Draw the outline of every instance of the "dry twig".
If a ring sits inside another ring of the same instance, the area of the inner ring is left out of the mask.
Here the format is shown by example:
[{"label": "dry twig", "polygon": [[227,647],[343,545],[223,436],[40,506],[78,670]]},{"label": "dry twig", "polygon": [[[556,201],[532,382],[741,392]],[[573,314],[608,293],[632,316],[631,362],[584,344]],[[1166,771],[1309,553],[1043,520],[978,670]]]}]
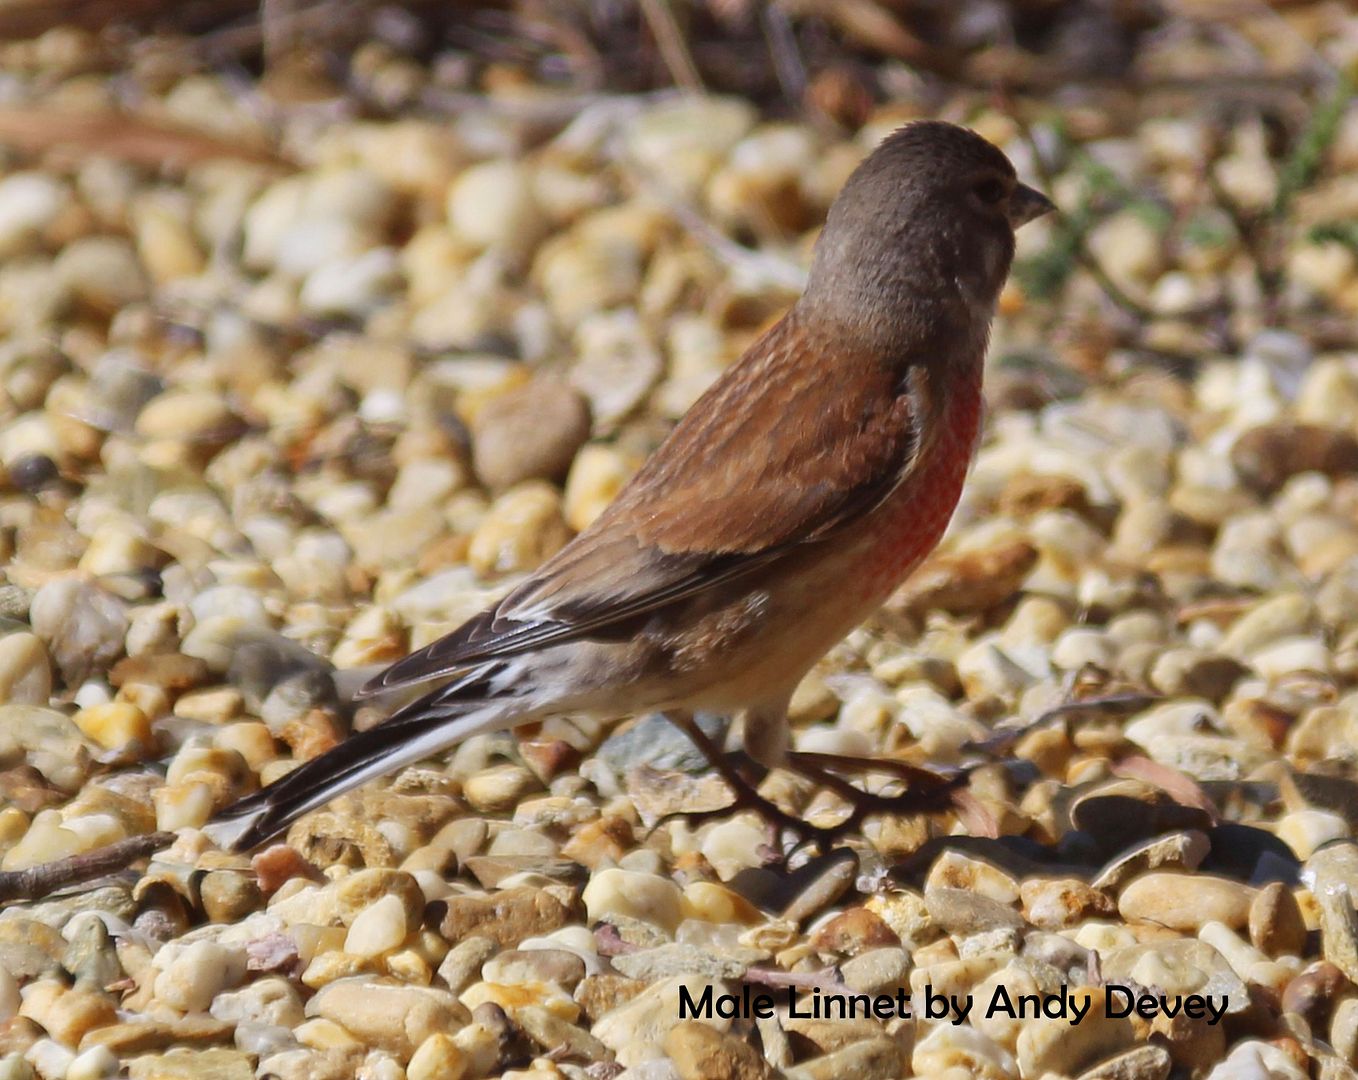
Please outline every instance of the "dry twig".
[{"label": "dry twig", "polygon": [[675,84],[690,92],[699,93],[705,88],[668,0],[641,0],[640,8],[668,70]]},{"label": "dry twig", "polygon": [[274,151],[220,138],[207,133],[169,123],[108,111],[79,111],[30,105],[0,106],[0,142],[38,153],[60,147],[75,147],[83,156],[103,155],[139,165],[160,168],[181,168],[205,161],[228,158],[288,169],[293,165]]},{"label": "dry twig", "polygon": [[176,839],[176,833],[162,831],[133,837],[84,853],[21,870],[0,872],[0,903],[18,900],[27,901],[39,900],[67,886],[78,884],[124,870],[131,864],[173,844]]}]

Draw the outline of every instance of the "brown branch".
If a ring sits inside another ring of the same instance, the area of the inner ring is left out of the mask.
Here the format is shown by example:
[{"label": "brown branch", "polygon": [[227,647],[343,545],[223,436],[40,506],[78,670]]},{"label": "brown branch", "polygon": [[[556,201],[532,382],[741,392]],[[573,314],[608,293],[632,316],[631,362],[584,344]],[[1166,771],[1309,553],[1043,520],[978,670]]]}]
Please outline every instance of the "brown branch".
[{"label": "brown branch", "polygon": [[1204,167],[1204,179],[1216,203],[1226,215],[1240,239],[1241,245],[1253,269],[1256,285],[1260,292],[1265,325],[1277,326],[1282,324],[1282,310],[1283,274],[1274,256],[1268,221],[1264,215],[1247,213],[1222,185],[1216,171],[1217,156]]},{"label": "brown branch", "polygon": [[1121,716],[1140,711],[1160,700],[1159,695],[1129,691],[1065,702],[1051,707],[1032,720],[1013,727],[998,729],[985,739],[968,741],[962,745],[964,750],[995,755],[1005,754],[1023,735],[1059,720],[1068,721],[1085,714]]},{"label": "brown branch", "polygon": [[0,143],[9,144],[28,152],[40,153],[59,147],[71,147],[85,156],[100,154],[135,164],[159,168],[181,168],[209,160],[228,158],[288,169],[292,165],[275,152],[171,123],[105,110],[82,111],[33,105],[0,106]]},{"label": "brown branch", "polygon": [[[1211,302],[1168,316],[1157,312],[1129,294],[1114,281],[1087,243],[1087,232],[1075,225],[1069,216],[1057,215],[1056,226],[1065,230],[1071,238],[1073,259],[1094,281],[1110,302],[1139,323],[1163,322],[1166,318],[1191,321],[1210,317],[1220,313],[1220,303]],[[1034,169],[1042,186],[1049,194],[1053,191],[1056,179],[1043,155],[1030,125],[1017,109],[1009,109],[1010,116],[1019,127],[1020,133],[1032,156]]]},{"label": "brown branch", "polygon": [[641,0],[640,6],[643,15],[674,83],[689,92],[704,93],[704,87],[700,76],[668,0]]},{"label": "brown branch", "polygon": [[91,851],[16,871],[0,872],[0,902],[39,900],[62,888],[108,875],[127,868],[132,863],[171,845],[177,839],[174,832],[162,831],[132,837]]},{"label": "brown branch", "polygon": [[[1067,231],[1071,239],[1074,259],[1094,280],[1110,301],[1137,320],[1143,322],[1156,320],[1156,314],[1148,307],[1129,295],[1113,281],[1098,259],[1089,249],[1085,232],[1074,224],[1068,215],[1058,215],[1057,226]],[[1034,169],[1042,186],[1049,195],[1054,191],[1056,179],[1028,122],[1016,108],[1009,112],[1018,126],[1022,137],[1031,152]]]},{"label": "brown branch", "polygon": [[748,248],[732,239],[710,222],[693,206],[672,190],[663,179],[651,173],[638,163],[619,155],[614,160],[644,192],[660,201],[673,219],[703,245],[726,267],[760,281],[789,291],[800,292],[806,285],[806,271],[790,259],[768,252]]}]

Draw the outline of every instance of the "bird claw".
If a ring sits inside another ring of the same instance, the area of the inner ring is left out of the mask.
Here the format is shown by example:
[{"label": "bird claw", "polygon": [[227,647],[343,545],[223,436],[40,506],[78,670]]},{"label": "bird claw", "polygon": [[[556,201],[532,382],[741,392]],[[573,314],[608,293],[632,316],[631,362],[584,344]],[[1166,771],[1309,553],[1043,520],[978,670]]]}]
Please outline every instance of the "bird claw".
[{"label": "bird claw", "polygon": [[[785,767],[835,794],[850,806],[849,816],[829,827],[815,825],[784,810],[760,794],[725,752],[685,713],[670,715],[670,719],[683,730],[734,794],[731,803],[723,807],[699,811],[678,811],[663,815],[649,832],[670,821],[683,820],[691,829],[745,811],[753,811],[771,826],[771,849],[780,851],[783,831],[791,831],[799,840],[782,858],[787,858],[806,845],[813,842],[822,853],[828,853],[837,841],[857,830],[869,816],[880,814],[912,815],[954,807],[967,777],[965,770],[948,776],[901,761],[809,752],[792,752],[785,763]],[[910,789],[895,795],[883,795],[862,790],[835,774],[838,770],[886,773],[908,784]]]},{"label": "bird claw", "polygon": [[[830,826],[816,825],[786,811],[750,788],[738,790],[730,803],[721,807],[695,811],[674,811],[661,816],[649,830],[648,835],[667,823],[681,821],[694,830],[708,823],[727,819],[740,812],[754,812],[772,827],[770,848],[784,860],[809,844],[814,844],[824,855],[847,836],[858,832],[868,817],[881,814],[911,815],[950,808],[956,783],[950,782],[936,791],[926,792],[909,791],[894,795],[881,795],[852,788],[854,795],[838,789],[835,793],[851,806],[850,814]],[[798,841],[789,849],[784,850],[781,840],[784,832],[791,832]]]},{"label": "bird claw", "polygon": [[[784,810],[751,790],[738,792],[732,802],[722,807],[695,811],[674,811],[661,816],[648,832],[648,835],[669,822],[680,821],[695,830],[711,822],[725,820],[741,812],[753,812],[770,826],[770,840],[767,846],[773,857],[771,861],[783,861],[809,843],[814,843],[822,853],[828,852],[833,844],[856,826],[857,822],[848,821],[829,827],[816,826]],[[784,832],[790,832],[798,839],[792,848],[784,850],[781,840]]]}]

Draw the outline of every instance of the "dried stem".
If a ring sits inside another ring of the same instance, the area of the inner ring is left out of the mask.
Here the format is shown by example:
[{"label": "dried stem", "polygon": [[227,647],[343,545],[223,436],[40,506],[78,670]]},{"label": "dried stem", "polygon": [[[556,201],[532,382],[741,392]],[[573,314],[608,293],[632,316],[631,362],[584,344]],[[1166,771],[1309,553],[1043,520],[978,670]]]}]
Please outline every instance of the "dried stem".
[{"label": "dried stem", "polygon": [[131,864],[173,844],[177,836],[172,832],[162,831],[129,838],[91,851],[16,871],[0,872],[0,902],[39,900],[62,888],[111,874],[127,868]]},{"label": "dried stem", "polygon": [[630,173],[640,187],[664,205],[676,222],[702,243],[724,264],[733,271],[766,283],[797,292],[805,287],[806,273],[800,266],[786,258],[745,247],[727,236],[702,216],[700,212],[671,189],[664,181],[633,162],[620,159],[619,164]]},{"label": "dried stem", "polygon": [[72,147],[85,156],[100,154],[124,161],[151,166],[184,168],[205,161],[229,158],[277,168],[293,168],[290,162],[269,148],[251,146],[243,141],[229,141],[196,129],[107,110],[78,111],[74,109],[24,104],[0,107],[0,143],[12,145],[28,152],[40,153],[56,148]]},{"label": "dried stem", "polygon": [[[1154,312],[1121,289],[1111,278],[1098,259],[1089,249],[1085,231],[1076,225],[1070,216],[1062,215],[1057,218],[1056,227],[1066,230],[1071,240],[1073,258],[1092,278],[1112,303],[1140,322],[1151,322],[1157,317]],[[1011,112],[1032,155],[1033,166],[1043,187],[1049,194],[1053,191],[1056,179],[1042,152],[1030,125],[1015,108]]]},{"label": "dried stem", "polygon": [[701,93],[705,88],[668,0],[641,0],[641,10],[671,77],[677,86],[694,93]]}]

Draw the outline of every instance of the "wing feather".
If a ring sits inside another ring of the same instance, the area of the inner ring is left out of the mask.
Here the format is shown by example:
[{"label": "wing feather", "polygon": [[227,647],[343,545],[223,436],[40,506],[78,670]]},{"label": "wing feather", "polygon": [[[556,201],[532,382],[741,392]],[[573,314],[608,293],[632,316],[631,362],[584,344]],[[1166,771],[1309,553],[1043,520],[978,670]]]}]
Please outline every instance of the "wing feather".
[{"label": "wing feather", "polygon": [[925,417],[934,406],[928,362],[908,357],[883,358],[808,334],[793,310],[711,387],[600,518],[498,603],[450,634],[393,665],[363,688],[364,695],[439,677],[471,665],[601,633],[756,570],[801,544],[826,537],[875,508],[908,474],[916,458]]}]

